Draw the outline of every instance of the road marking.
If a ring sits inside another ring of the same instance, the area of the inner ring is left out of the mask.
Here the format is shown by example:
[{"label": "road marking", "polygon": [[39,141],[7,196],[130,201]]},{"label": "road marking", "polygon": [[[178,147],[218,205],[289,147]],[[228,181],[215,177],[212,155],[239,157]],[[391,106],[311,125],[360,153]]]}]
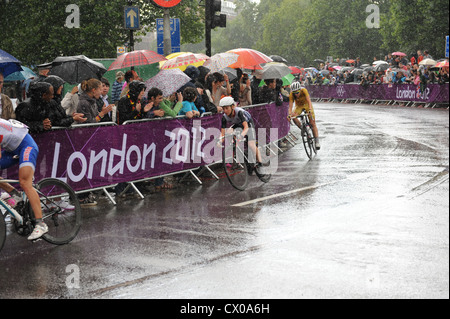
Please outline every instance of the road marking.
[{"label": "road marking", "polygon": [[353,174],[344,179],[338,180],[331,182],[319,184],[314,185],[302,188],[292,190],[259,198],[252,200],[232,205],[230,207],[241,207],[268,200],[289,195],[295,193],[301,192],[318,188],[324,186],[331,185],[340,182],[349,180],[354,181],[367,178],[373,175],[375,173],[356,173],[358,174]]}]

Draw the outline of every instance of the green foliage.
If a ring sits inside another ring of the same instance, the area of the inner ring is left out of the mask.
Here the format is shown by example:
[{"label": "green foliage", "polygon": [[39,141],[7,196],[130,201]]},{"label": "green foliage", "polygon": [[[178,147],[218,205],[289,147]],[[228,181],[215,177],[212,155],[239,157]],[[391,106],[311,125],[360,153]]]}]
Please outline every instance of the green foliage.
[{"label": "green foliage", "polygon": [[[83,54],[91,58],[110,58],[116,56],[116,48],[129,41],[129,31],[124,29],[124,7],[128,2],[124,0],[54,0],[50,1],[34,0],[0,0],[0,28],[2,32],[0,39],[0,47],[19,59],[26,65],[33,65],[51,61],[58,56],[67,56]],[[180,18],[183,27],[181,32],[182,42],[199,42],[203,37],[204,27],[203,23],[204,9],[198,6],[197,0],[183,0],[179,6],[171,9],[171,16]],[[163,17],[163,10],[150,4],[148,0],[135,0],[132,4],[140,7],[141,25],[148,27],[135,34],[141,34],[145,31],[154,30],[156,18]],[[66,12],[66,7],[71,4],[77,4],[80,10],[80,28],[66,28],[65,24],[67,17],[71,14]]]}]

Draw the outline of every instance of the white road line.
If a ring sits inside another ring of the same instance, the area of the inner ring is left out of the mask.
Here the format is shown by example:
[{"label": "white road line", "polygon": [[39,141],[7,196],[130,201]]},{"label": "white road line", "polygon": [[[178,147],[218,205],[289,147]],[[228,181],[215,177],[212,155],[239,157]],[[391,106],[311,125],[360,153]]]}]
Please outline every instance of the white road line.
[{"label": "white road line", "polygon": [[345,181],[347,180],[354,181],[372,176],[375,173],[356,173],[358,174],[353,174],[348,177],[344,179],[338,180],[331,182],[319,184],[314,185],[302,188],[292,190],[259,198],[252,200],[232,205],[230,207],[241,207],[268,200],[289,195],[295,193],[315,189],[324,186],[330,185],[339,182]]}]

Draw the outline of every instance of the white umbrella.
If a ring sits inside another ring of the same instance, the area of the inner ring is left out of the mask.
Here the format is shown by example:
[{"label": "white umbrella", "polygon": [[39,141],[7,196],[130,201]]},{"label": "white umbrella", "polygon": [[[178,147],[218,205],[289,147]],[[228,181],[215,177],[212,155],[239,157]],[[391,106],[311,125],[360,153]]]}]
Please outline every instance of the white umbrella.
[{"label": "white umbrella", "polygon": [[212,73],[217,72],[237,62],[239,55],[234,53],[228,52],[224,52],[226,53],[220,53],[216,54],[206,61],[203,65],[204,66],[208,68],[209,68]]},{"label": "white umbrella", "polygon": [[381,60],[377,60],[379,61],[374,61],[373,64],[375,66],[382,64],[388,64],[388,62]]},{"label": "white umbrella", "polygon": [[177,67],[173,69],[161,70],[159,73],[145,82],[146,88],[145,95],[147,95],[148,91],[153,87],[159,88],[163,92],[163,96],[167,97],[168,96],[175,92],[184,85],[192,79]]},{"label": "white umbrella", "polygon": [[437,64],[437,62],[435,60],[427,58],[427,59],[422,60],[419,64],[422,65],[429,66],[433,66]]}]

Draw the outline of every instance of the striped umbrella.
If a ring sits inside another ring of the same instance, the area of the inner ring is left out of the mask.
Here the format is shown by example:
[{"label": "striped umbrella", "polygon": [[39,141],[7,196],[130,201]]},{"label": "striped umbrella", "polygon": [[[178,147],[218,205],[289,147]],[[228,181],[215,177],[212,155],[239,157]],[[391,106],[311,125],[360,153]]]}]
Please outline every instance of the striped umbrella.
[{"label": "striped umbrella", "polygon": [[132,67],[133,66],[147,65],[167,60],[165,57],[153,51],[147,50],[138,50],[136,51],[129,52],[120,56],[112,63],[108,69],[108,71]]},{"label": "striped umbrella", "polygon": [[196,67],[199,63],[202,64],[210,58],[207,55],[198,53],[186,53],[175,57],[168,60],[162,65],[161,69],[169,69],[178,68],[182,70],[186,69],[187,66],[197,64]]},{"label": "striped umbrella", "polygon": [[220,53],[216,54],[209,59],[203,64],[204,66],[209,68],[212,73],[220,71],[233,64],[237,62],[239,55],[232,53],[227,52],[225,53]]},{"label": "striped umbrella", "polygon": [[173,68],[175,69],[170,69],[162,70],[156,75],[145,82],[146,87],[145,96],[147,96],[148,91],[153,87],[159,88],[163,92],[163,96],[167,97],[169,96],[191,80],[191,78],[178,68]]}]

